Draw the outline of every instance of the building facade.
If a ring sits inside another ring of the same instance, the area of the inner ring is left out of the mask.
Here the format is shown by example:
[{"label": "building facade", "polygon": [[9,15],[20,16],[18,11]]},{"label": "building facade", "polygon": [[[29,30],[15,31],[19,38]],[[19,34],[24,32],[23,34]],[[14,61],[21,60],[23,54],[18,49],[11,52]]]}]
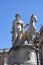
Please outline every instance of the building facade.
[{"label": "building facade", "polygon": [[8,65],[8,51],[10,50],[6,49],[0,49],[0,65]]}]

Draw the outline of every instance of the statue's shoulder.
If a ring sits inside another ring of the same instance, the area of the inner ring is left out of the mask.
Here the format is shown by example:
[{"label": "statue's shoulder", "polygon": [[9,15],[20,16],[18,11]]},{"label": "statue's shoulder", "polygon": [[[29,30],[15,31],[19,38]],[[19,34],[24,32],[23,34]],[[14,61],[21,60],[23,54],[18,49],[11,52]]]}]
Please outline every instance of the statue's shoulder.
[{"label": "statue's shoulder", "polygon": [[21,19],[20,22],[21,24],[25,24],[24,23]]}]

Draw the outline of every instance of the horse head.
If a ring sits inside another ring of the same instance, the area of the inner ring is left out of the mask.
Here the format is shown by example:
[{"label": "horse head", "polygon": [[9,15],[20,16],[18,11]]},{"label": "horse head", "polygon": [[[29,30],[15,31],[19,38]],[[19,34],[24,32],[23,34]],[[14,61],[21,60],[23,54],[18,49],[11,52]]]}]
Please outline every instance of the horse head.
[{"label": "horse head", "polygon": [[37,22],[37,16],[34,14],[33,13],[30,19],[32,22]]}]

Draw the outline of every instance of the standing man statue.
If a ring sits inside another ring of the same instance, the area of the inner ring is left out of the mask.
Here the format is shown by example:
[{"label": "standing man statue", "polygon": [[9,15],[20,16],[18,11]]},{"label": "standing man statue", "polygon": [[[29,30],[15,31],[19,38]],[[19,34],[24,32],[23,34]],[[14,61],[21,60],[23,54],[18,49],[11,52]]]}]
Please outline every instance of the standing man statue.
[{"label": "standing man statue", "polygon": [[21,19],[20,21],[20,16],[21,15],[17,14],[15,16],[16,20],[15,18],[12,25],[12,32],[11,30],[12,36],[12,45],[14,45],[16,39],[20,39],[17,41],[21,40],[22,37],[24,32],[24,27],[25,29],[28,25],[29,27],[29,24],[24,25],[23,21]]},{"label": "standing man statue", "polygon": [[13,45],[15,41],[17,37],[17,36],[21,39],[23,33],[23,29],[24,25],[22,20],[20,20],[20,16],[21,15],[17,14],[15,16],[16,19],[13,21],[12,28],[12,43]]}]

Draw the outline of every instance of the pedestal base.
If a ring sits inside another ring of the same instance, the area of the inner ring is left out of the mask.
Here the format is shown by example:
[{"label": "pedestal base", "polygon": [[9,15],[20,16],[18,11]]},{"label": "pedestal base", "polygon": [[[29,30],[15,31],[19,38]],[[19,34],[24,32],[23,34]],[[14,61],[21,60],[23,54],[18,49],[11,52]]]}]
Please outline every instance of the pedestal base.
[{"label": "pedestal base", "polygon": [[9,56],[12,51],[12,58],[10,59],[11,63],[10,65],[37,65],[36,53],[34,48],[32,47],[34,46],[27,45],[23,45],[25,46],[17,47],[14,49],[13,48],[11,52],[10,50]]}]

